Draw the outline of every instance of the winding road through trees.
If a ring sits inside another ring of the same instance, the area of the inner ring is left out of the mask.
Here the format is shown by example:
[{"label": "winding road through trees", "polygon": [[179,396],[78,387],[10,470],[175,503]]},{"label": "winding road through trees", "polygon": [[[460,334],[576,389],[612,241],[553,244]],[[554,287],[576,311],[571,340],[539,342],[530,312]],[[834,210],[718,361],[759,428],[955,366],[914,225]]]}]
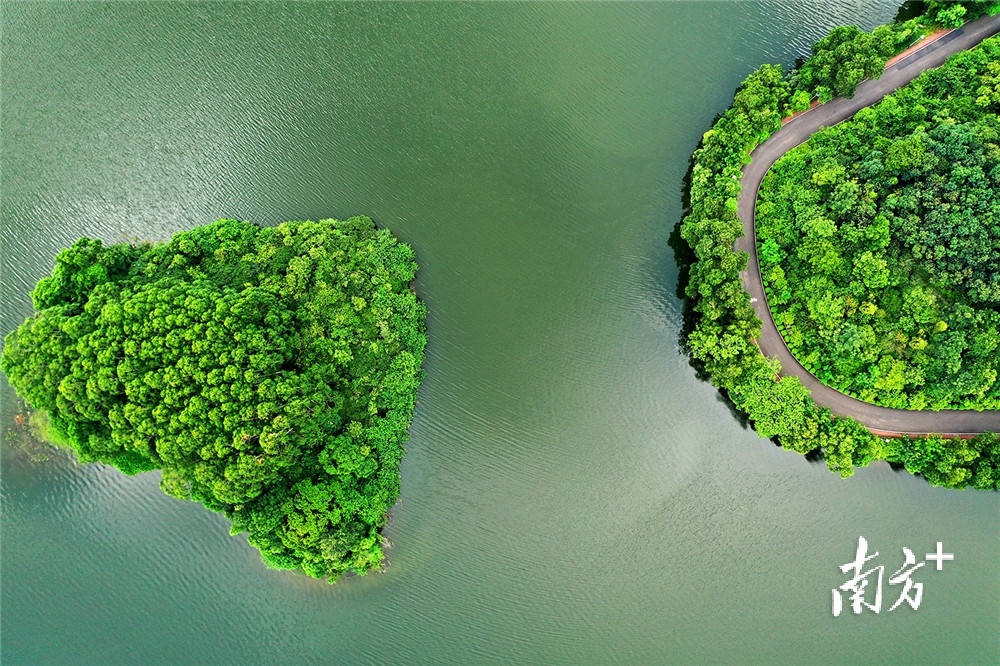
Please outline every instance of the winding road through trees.
[{"label": "winding road through trees", "polygon": [[860,83],[853,99],[839,98],[814,108],[794,118],[751,153],[752,162],[743,169],[738,207],[744,234],[735,244],[734,248],[749,253],[748,267],[740,275],[762,325],[762,332],[757,342],[762,354],[780,360],[783,375],[795,375],[810,390],[816,403],[827,407],[835,414],[851,417],[878,434],[916,434],[940,433],[953,435],[1000,432],[1000,411],[949,410],[936,412],[893,409],[865,403],[824,385],[794,358],[777,329],[768,308],[762,282],[756,249],[755,209],[759,187],[770,167],[788,151],[808,140],[813,133],[852,117],[859,110],[874,104],[888,94],[905,85],[926,70],[940,66],[951,55],[970,48],[1000,32],[1000,15],[980,19],[952,32],[901,58],[886,68],[881,78]]}]

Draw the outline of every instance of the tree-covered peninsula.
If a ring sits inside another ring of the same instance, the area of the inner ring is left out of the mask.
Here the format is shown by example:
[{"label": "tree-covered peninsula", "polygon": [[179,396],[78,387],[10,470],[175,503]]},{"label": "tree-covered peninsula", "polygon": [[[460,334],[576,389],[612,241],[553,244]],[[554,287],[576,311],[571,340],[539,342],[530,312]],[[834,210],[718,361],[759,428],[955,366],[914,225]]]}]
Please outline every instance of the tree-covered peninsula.
[{"label": "tree-covered peninsula", "polygon": [[53,436],[73,449],[80,461],[109,463],[128,475],[160,468],[162,490],[175,497],[196,500],[230,518],[233,535],[246,531],[267,565],[332,580],[349,571],[362,573],[383,563],[379,532],[399,494],[399,467],[421,377],[425,309],[409,287],[417,267],[412,250],[364,216],[343,221],[287,222],[268,229],[235,220],[221,220],[174,236],[168,243],[103,246],[99,240],[82,239],[58,255],[54,271],[31,292],[36,313],[6,338],[0,366],[17,392],[35,409],[47,414]]},{"label": "tree-covered peninsula", "polygon": [[[738,207],[743,167],[751,161],[750,152],[781,128],[782,118],[807,107],[812,99],[822,101],[834,93],[851,96],[861,78],[880,75],[886,61],[931,30],[938,14],[957,15],[950,5],[934,2],[926,4],[927,15],[864,33],[854,28],[836,29],[818,43],[794,71],[786,72],[778,65],[763,65],[747,77],[737,91],[732,106],[719,116],[692,157],[688,210],[679,231],[692,250],[685,293],[690,297],[691,317],[685,343],[695,362],[751,421],[760,436],[777,439],[783,447],[805,454],[821,453],[830,470],[849,477],[855,468],[880,459],[897,464],[939,486],[996,489],[1000,486],[1000,437],[991,432],[968,438],[934,436],[887,438],[874,434],[852,418],[836,416],[816,403],[796,376],[781,375],[778,361],[763,356],[754,341],[761,336],[761,325],[739,273],[748,267],[747,253],[734,251],[734,244],[744,234]],[[962,13],[968,20],[994,8],[995,3],[964,2]],[[868,243],[881,243],[882,235],[868,239],[879,231],[882,220],[859,231]],[[972,102],[991,91],[971,90]],[[867,207],[859,185],[856,204]],[[831,57],[831,52],[851,53],[849,58]],[[940,329],[937,318],[925,325]],[[888,157],[890,145],[878,148]],[[769,246],[760,251],[765,256],[775,248]]]},{"label": "tree-covered peninsula", "polygon": [[819,132],[775,163],[760,189],[756,219],[760,267],[774,319],[791,351],[824,383],[867,402],[904,409],[1000,409],[1000,159],[1000,38],[992,38],[929,72],[876,105],[862,110],[852,120]]}]

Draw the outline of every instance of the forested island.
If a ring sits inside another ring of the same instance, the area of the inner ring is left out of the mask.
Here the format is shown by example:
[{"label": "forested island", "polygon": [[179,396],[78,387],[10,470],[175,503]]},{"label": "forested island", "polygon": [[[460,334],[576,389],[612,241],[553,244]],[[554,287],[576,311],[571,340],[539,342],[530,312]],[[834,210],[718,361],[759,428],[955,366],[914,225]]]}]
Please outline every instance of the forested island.
[{"label": "forested island", "polygon": [[[996,42],[971,50],[960,63],[922,74],[909,91],[857,115],[854,129],[838,128],[794,153],[765,186],[760,210],[768,236],[759,245],[761,268],[779,323],[793,346],[820,376],[853,373],[846,381],[858,381],[858,358],[851,353],[869,343],[871,385],[851,389],[861,397],[914,408],[995,405],[996,362],[978,365],[972,360],[987,357],[995,346],[994,266],[1000,251],[990,235],[996,223],[994,194],[997,129]],[[755,147],[781,128],[782,118],[836,95],[851,96],[862,79],[879,77],[887,60],[941,25],[952,26],[997,9],[997,2],[929,3],[924,15],[864,32],[852,27],[837,28],[813,46],[812,54],[787,74],[778,65],[765,65],[749,75],[693,155],[689,189],[690,209],[679,230],[694,252],[686,292],[692,300],[694,322],[685,340],[693,358],[736,405],[750,417],[758,433],[800,453],[821,453],[830,469],[844,476],[878,458],[899,464],[936,485],[996,489],[1000,483],[1000,440],[994,432],[968,438],[934,436],[885,438],[816,404],[797,377],[779,375],[779,363],[762,355],[755,344],[762,327],[740,279],[749,257],[732,246],[744,234],[737,210],[741,173]],[[938,249],[953,223],[965,223],[957,241],[969,268]],[[895,317],[898,335],[889,337],[887,350],[863,326]],[[914,221],[937,196],[949,204],[932,226]],[[962,354],[969,354],[966,372],[937,383],[937,375],[952,372]],[[958,101],[920,102],[948,90],[960,93]],[[923,375],[911,370],[908,394],[906,370],[897,363],[916,359]],[[968,219],[988,210],[994,215],[967,229]],[[954,72],[974,63],[981,69],[961,77]],[[839,355],[818,344],[819,338],[842,349]],[[842,273],[841,292],[833,292],[834,274]],[[857,322],[838,322],[835,337],[830,329],[849,312]]]},{"label": "forested island", "polygon": [[267,565],[333,581],[349,570],[361,574],[383,563],[380,531],[400,491],[399,467],[422,373],[425,308],[409,287],[417,268],[412,249],[364,216],[343,220],[289,222],[266,228],[228,218],[175,235],[167,244],[103,244],[85,237],[58,255],[52,275],[41,280],[31,294],[36,314],[7,336],[0,366],[19,395],[45,417],[47,437],[72,449],[80,461],[112,464],[127,475],[161,469],[163,491],[175,497],[194,500],[230,518],[233,534],[246,532]]}]

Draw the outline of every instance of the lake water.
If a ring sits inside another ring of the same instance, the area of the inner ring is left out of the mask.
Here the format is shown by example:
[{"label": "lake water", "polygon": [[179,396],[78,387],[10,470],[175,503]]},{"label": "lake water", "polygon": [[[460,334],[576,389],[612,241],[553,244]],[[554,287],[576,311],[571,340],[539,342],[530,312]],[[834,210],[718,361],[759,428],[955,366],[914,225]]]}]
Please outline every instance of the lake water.
[{"label": "lake water", "polygon": [[[51,269],[53,254],[83,234],[110,241],[158,239],[226,215],[261,222],[368,214],[415,247],[421,266],[417,286],[429,309],[426,371],[402,473],[402,497],[392,513],[388,571],[328,585],[292,573],[267,571],[243,537],[229,538],[224,518],[160,494],[155,473],[132,478],[32,448],[8,435],[2,449],[2,662],[8,664],[129,663],[852,663],[984,663],[1000,661],[1000,494],[938,489],[880,463],[845,481],[745,429],[710,385],[698,379],[679,346],[683,306],[668,238],[681,214],[682,181],[690,153],[742,78],[762,61],[789,64],[833,25],[852,21],[869,28],[894,16],[893,1],[445,4],[2,4],[2,279],[0,334],[10,331],[30,312],[29,289]],[[879,554],[886,578],[882,614],[831,616],[831,595],[863,534]],[[939,572],[928,565],[912,576],[924,585],[921,608],[888,610],[901,588],[886,584],[909,546],[921,561],[939,540],[956,557]],[[17,402],[4,382],[3,428],[9,427]]]}]

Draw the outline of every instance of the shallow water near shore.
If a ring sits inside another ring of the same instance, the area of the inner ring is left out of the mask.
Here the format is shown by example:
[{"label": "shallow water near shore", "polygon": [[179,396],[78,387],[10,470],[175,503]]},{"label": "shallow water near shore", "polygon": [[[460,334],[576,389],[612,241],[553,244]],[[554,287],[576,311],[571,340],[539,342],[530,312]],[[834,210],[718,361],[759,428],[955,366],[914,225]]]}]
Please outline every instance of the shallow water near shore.
[{"label": "shallow water near shore", "polygon": [[[110,241],[157,239],[225,215],[261,222],[368,214],[414,247],[422,267],[415,286],[429,307],[426,374],[403,466],[402,493],[386,532],[392,543],[385,572],[328,584],[266,569],[243,537],[230,537],[224,518],[160,493],[157,473],[130,478],[5,438],[1,449],[0,662],[18,663],[658,663],[721,662],[986,663],[1000,661],[999,494],[941,490],[880,463],[845,481],[744,429],[711,385],[699,380],[680,348],[683,303],[677,296],[677,268],[667,240],[681,214],[681,186],[690,153],[743,76],[764,61],[789,65],[832,25],[853,21],[869,28],[894,16],[894,3],[819,2],[320,4],[4,4],[0,201],[0,335],[12,330],[31,311],[28,293],[60,249],[84,234]],[[921,608],[888,611],[900,589],[885,584],[882,614],[831,616],[831,595],[863,534],[890,575],[903,564],[903,546],[923,557],[940,540],[956,560],[913,575],[924,587]],[[12,423],[17,400],[2,378],[2,430]]]}]

